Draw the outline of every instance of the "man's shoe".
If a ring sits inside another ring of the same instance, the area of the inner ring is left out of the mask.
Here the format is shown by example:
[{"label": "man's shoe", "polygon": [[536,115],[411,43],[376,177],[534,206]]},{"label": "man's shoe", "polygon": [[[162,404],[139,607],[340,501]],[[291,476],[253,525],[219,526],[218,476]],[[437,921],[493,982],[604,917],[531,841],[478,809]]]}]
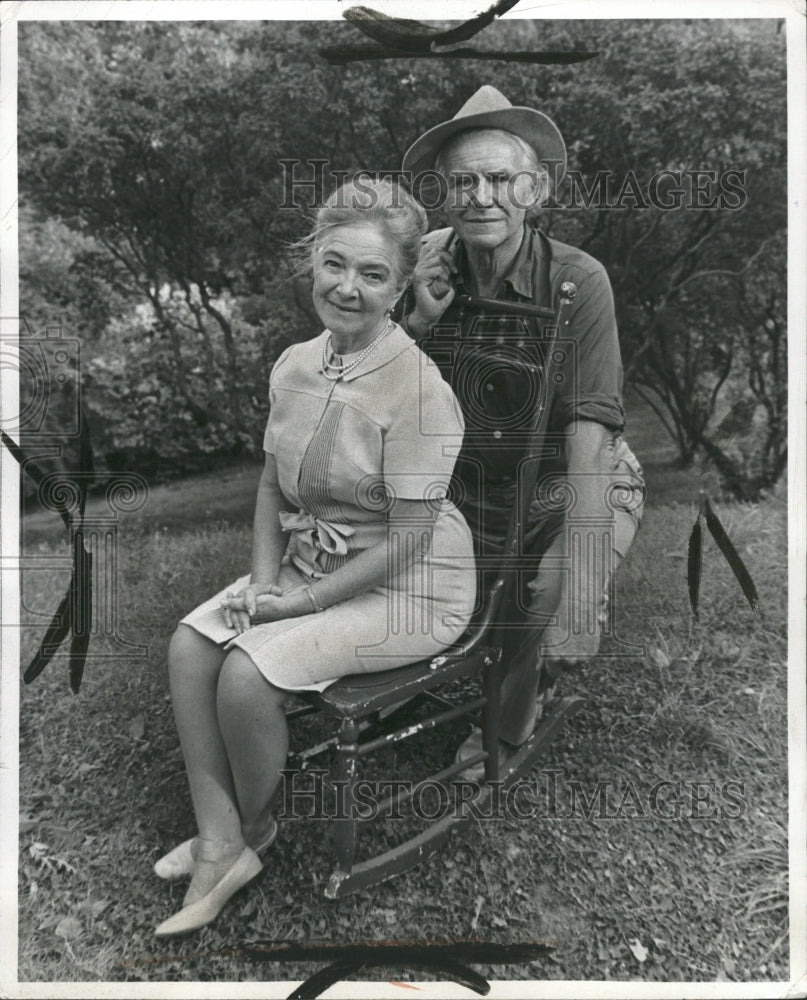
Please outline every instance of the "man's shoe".
[{"label": "man's shoe", "polygon": [[[462,743],[455,756],[455,763],[471,758],[482,752],[482,730],[475,726],[470,736]],[[535,724],[537,725],[547,713],[555,696],[557,685],[557,680],[538,694],[536,700],[536,707]],[[500,776],[512,757],[518,752],[518,747],[499,739],[499,766]],[[485,773],[485,762],[481,761],[458,773],[457,777],[465,780],[483,781]]]},{"label": "man's shoe", "polygon": [[[480,754],[483,750],[481,729],[474,727],[473,732],[460,746],[455,756],[455,762],[459,763]],[[459,772],[455,777],[464,780],[481,782],[485,777],[485,761],[481,761]],[[517,752],[518,748],[499,740],[499,763],[500,775],[509,761]]]},{"label": "man's shoe", "polygon": [[556,695],[558,682],[557,679],[552,683],[543,689],[536,697],[536,724],[546,715]]}]

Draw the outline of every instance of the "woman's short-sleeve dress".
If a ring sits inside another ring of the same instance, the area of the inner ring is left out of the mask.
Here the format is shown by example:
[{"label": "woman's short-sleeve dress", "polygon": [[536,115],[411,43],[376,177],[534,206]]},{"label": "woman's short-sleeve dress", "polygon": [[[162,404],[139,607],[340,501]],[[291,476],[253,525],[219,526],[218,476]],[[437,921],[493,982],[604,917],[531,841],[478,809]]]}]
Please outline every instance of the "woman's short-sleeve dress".
[{"label": "woman's short-sleeve dress", "polygon": [[[287,594],[337,569],[367,547],[388,539],[391,565],[395,564],[391,547],[422,552],[406,570],[390,575],[383,585],[317,613],[254,626],[239,636],[225,622],[219,601],[227,590],[237,591],[249,581],[248,575],[229,585],[182,620],[213,641],[243,649],[270,683],[287,690],[322,689],[344,675],[389,669],[432,656],[458,639],[470,620],[476,601],[476,578],[472,538],[463,517],[446,496],[454,464],[463,439],[463,419],[452,391],[438,369],[397,324],[363,361],[339,381],[327,381],[320,369],[326,334],[286,350],[274,366],[270,380],[270,411],[263,448],[276,457],[280,489],[287,505],[279,517],[290,538],[278,583]],[[437,515],[387,528],[389,497],[426,500]],[[424,545],[431,527],[431,545]]]}]

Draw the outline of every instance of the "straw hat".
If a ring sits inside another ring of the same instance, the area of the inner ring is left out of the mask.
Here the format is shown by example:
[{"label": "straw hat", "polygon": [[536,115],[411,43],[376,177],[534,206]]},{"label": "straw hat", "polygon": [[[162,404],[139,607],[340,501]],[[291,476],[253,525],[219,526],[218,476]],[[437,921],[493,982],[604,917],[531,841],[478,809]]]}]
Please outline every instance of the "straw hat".
[{"label": "straw hat", "polygon": [[468,129],[501,129],[517,135],[530,145],[547,168],[551,182],[558,183],[566,170],[566,150],[564,141],[558,128],[546,114],[527,107],[513,106],[507,98],[493,86],[485,85],[478,89],[459,110],[453,118],[429,129],[410,146],[403,159],[402,168],[414,174],[433,169],[438,150],[453,136]]}]

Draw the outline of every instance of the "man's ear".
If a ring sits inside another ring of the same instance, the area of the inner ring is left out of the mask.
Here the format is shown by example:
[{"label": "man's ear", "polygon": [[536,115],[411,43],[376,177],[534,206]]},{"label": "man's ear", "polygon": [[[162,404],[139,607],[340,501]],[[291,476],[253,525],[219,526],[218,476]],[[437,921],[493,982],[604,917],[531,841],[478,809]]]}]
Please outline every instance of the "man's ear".
[{"label": "man's ear", "polygon": [[535,200],[531,208],[532,212],[536,210],[548,200],[549,194],[549,175],[545,169],[540,168],[535,171],[534,178],[534,182],[536,189],[535,196]]},{"label": "man's ear", "polygon": [[541,203],[545,194],[544,185],[545,179],[540,170],[522,170],[515,178],[515,186],[513,190],[512,199],[517,206],[529,213],[533,212]]}]

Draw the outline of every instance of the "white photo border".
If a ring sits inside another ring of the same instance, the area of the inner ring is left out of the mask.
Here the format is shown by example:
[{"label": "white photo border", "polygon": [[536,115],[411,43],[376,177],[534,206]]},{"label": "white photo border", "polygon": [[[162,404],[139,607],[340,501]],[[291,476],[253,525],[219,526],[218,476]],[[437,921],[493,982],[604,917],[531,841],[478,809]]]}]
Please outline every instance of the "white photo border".
[{"label": "white photo border", "polygon": [[[807,563],[807,357],[805,349],[807,302],[807,75],[805,68],[805,5],[803,0],[743,0],[647,0],[639,6],[629,0],[582,0],[552,3],[523,0],[505,17],[543,19],[782,18],[786,21],[788,81],[788,194],[789,456],[788,470],[789,560],[789,660],[788,677],[790,898],[790,978],[788,982],[748,983],[694,983],[527,981],[492,981],[490,998],[566,997],[583,998],[769,998],[807,996],[807,758],[805,676],[805,567]],[[236,0],[226,3],[203,0],[129,0],[73,2],[27,0],[3,5],[0,30],[0,318],[8,325],[18,314],[16,111],[17,24],[24,20],[338,20],[350,3],[327,0]],[[19,998],[82,997],[285,997],[298,984],[288,981],[253,983],[42,983],[17,981],[17,862],[19,770],[19,636],[15,628],[0,628],[0,650],[2,654],[0,737],[0,995]],[[0,621],[19,621],[18,520],[19,472],[16,461],[3,448],[0,453],[2,492],[2,601]],[[464,20],[488,6],[487,0],[381,0],[367,4],[385,13],[410,18]],[[341,983],[325,992],[325,997],[406,997],[415,986],[423,997],[468,997],[470,991],[450,983],[413,983],[400,986],[382,981]],[[3,410],[16,413],[17,397],[16,372],[0,370]],[[3,340],[13,335],[6,325]]]}]

